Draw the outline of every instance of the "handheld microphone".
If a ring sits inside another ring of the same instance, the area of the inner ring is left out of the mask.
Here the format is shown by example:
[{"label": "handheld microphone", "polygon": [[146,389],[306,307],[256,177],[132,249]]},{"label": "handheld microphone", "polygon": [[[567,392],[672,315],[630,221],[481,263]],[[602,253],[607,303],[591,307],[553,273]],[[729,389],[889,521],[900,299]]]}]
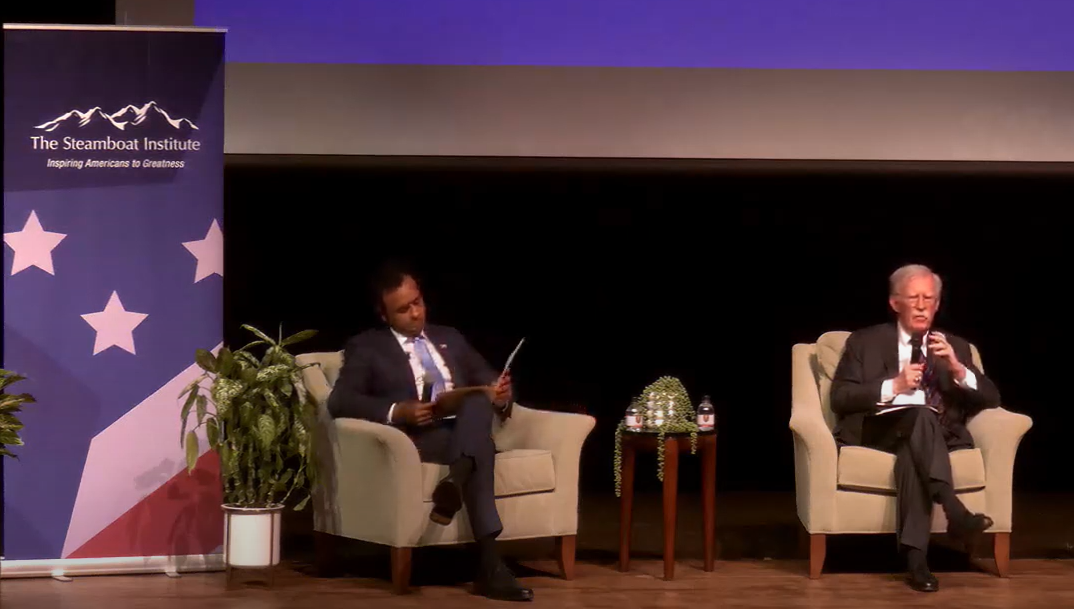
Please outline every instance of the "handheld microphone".
[{"label": "handheld microphone", "polygon": [[430,403],[432,400],[433,386],[435,381],[431,373],[425,372],[422,378],[423,384],[423,389],[421,399],[421,403]]},{"label": "handheld microphone", "polygon": [[915,333],[910,337],[911,355],[910,364],[923,364],[925,357],[922,349],[923,339],[923,335],[920,333]]}]

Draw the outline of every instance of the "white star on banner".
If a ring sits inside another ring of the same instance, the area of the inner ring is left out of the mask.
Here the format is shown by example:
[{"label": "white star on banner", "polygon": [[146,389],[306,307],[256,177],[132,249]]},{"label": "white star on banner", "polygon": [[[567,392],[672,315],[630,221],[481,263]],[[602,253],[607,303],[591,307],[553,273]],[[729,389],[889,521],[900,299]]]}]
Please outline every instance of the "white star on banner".
[{"label": "white star on banner", "polygon": [[52,250],[68,235],[59,233],[44,231],[35,211],[31,211],[26,223],[21,231],[4,233],[4,242],[14,251],[14,255],[11,276],[34,265],[49,274],[55,275],[52,257]]},{"label": "white star on banner", "polygon": [[135,348],[133,336],[133,330],[147,318],[149,314],[126,311],[121,302],[117,293],[113,291],[103,311],[86,314],[80,316],[97,332],[95,341],[93,354],[95,355],[113,346],[118,347],[130,353],[135,355]]},{"label": "white star on banner", "polygon": [[217,221],[214,219],[204,239],[185,242],[182,245],[197,258],[197,264],[194,282],[196,283],[215,273],[223,277],[224,269],[224,258],[223,235]]}]

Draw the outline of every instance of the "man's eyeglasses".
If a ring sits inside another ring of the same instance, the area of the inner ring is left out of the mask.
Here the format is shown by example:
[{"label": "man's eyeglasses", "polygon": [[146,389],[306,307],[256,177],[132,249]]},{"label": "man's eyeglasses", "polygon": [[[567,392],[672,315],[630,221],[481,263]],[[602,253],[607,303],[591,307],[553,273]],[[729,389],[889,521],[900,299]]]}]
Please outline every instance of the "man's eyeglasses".
[{"label": "man's eyeglasses", "polygon": [[900,297],[910,304],[919,305],[917,304],[931,305],[936,301],[936,297],[931,295],[915,295],[911,296],[907,295],[903,295]]}]

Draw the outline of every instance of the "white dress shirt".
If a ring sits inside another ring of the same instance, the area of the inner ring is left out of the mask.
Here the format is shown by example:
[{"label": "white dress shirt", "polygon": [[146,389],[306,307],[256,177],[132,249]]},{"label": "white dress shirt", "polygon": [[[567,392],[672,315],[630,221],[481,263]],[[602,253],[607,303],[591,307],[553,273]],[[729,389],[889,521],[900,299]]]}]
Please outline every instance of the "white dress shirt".
[{"label": "white dress shirt", "polygon": [[[424,389],[424,370],[419,356],[415,351],[414,340],[392,329],[391,331],[408,357],[412,373],[414,377],[417,395],[421,396]],[[423,332],[421,336],[425,341],[433,360],[445,383],[444,391],[451,391],[454,387],[452,376],[443,358],[435,346]],[[393,403],[388,412],[387,423],[392,425],[392,415],[396,404]],[[448,419],[455,418],[454,414],[442,418]]]},{"label": "white dress shirt", "polygon": [[[883,381],[881,388],[880,402],[894,405],[926,405],[925,391],[920,388],[912,392],[895,395],[894,390],[894,378]],[[911,361],[912,349],[910,344],[911,336],[899,324],[898,329],[899,337],[898,348],[899,370],[901,371]],[[956,381],[959,386],[973,390],[977,390],[977,380],[973,372],[967,368],[965,377],[960,381]],[[922,353],[927,357],[928,333],[923,338],[921,349]]]}]

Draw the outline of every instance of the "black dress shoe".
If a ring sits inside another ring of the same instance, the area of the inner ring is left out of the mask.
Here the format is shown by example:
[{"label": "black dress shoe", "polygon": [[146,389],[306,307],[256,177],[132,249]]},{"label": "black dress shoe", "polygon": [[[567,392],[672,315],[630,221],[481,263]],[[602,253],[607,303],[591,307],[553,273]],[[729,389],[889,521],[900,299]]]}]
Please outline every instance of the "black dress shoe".
[{"label": "black dress shoe", "polygon": [[430,520],[437,524],[446,526],[451,523],[455,515],[462,508],[462,495],[460,485],[449,475],[441,481],[435,488],[432,495],[433,506],[430,516]]},{"label": "black dress shoe", "polygon": [[937,592],[939,589],[939,582],[928,569],[915,569],[908,572],[907,581],[910,587],[915,590],[921,592]]},{"label": "black dress shoe", "polygon": [[494,600],[521,602],[533,601],[534,594],[532,590],[521,585],[507,567],[501,562],[497,562],[490,572],[483,572],[475,582],[475,593]]},{"label": "black dress shoe", "polygon": [[972,541],[979,535],[993,526],[994,522],[991,518],[983,514],[977,514],[966,512],[963,516],[958,518],[949,520],[947,531],[953,538],[966,542]]}]

